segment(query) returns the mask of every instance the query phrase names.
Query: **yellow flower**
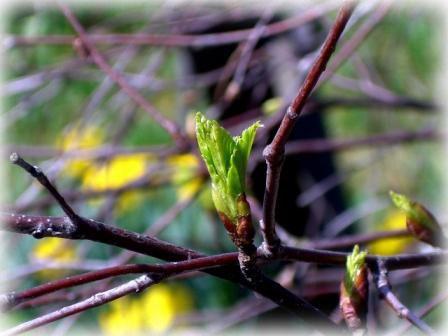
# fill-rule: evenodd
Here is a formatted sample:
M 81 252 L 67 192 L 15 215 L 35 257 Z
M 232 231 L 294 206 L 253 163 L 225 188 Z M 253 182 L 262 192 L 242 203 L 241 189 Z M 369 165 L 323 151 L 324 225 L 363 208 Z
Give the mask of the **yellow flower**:
M 150 288 L 140 296 L 135 298 L 125 297 L 115 301 L 110 305 L 108 310 L 100 315 L 99 320 L 100 326 L 106 335 L 116 336 L 123 335 L 132 335 L 143 334 L 147 332 L 161 333 L 167 330 L 172 324 L 176 315 L 188 312 L 192 309 L 193 305 L 192 297 L 189 291 L 184 287 L 180 285 L 166 284 L 159 284 Z
M 104 136 L 100 128 L 90 125 L 83 127 L 75 127 L 65 134 L 59 144 L 59 147 L 64 151 L 68 151 L 90 149 L 97 147 L 102 143 Z M 85 170 L 91 166 L 93 160 L 85 159 L 78 159 L 74 158 L 69 160 L 64 170 L 65 173 L 73 177 L 81 177 Z
M 128 297 L 123 297 L 111 303 L 107 312 L 100 314 L 99 319 L 100 326 L 106 335 L 116 336 L 123 335 L 135 335 L 142 331 L 143 315 L 142 317 L 141 309 L 138 302 L 132 300 Z
M 192 154 L 183 154 L 181 155 L 174 155 L 168 158 L 167 161 L 174 171 L 171 178 L 172 182 L 176 187 L 176 191 L 178 199 L 182 201 L 190 198 L 200 189 L 203 184 L 203 179 L 198 176 L 198 170 L 200 166 L 200 162 L 196 156 Z
M 143 177 L 147 171 L 148 163 L 151 158 L 151 155 L 137 154 L 133 154 L 131 155 L 126 155 L 116 156 L 111 160 L 100 165 L 91 165 L 84 174 L 82 182 L 82 188 L 95 191 L 102 191 L 110 189 L 116 189 L 122 187 Z M 127 210 L 137 204 L 140 200 L 139 193 L 130 191 L 125 193 L 121 196 L 117 206 L 119 211 Z
M 147 167 L 145 154 L 134 154 L 132 155 L 128 155 L 116 156 L 109 161 L 101 165 L 91 167 L 85 175 L 83 179 L 83 187 L 93 190 L 99 191 L 119 188 L 128 184 L 138 179 L 144 175 Z
M 48 261 L 60 263 L 70 263 L 78 260 L 76 250 L 72 242 L 62 239 L 49 237 L 51 238 L 46 238 L 39 241 L 37 243 L 34 247 L 31 255 L 33 259 L 39 262 L 43 262 Z M 44 270 L 37 273 L 36 274 L 37 277 L 43 280 L 48 280 L 61 277 L 68 273 L 64 270 L 50 270 Z
M 381 255 L 392 255 L 403 252 L 414 240 L 410 237 L 394 237 L 392 238 L 382 239 L 376 242 L 369 244 L 369 253 Z M 385 230 L 406 229 L 406 218 L 405 214 L 398 210 L 394 209 L 388 213 L 385 219 L 377 228 L 377 230 Z
M 262 111 L 264 115 L 270 116 L 277 112 L 279 110 L 283 103 L 283 99 L 280 97 L 273 97 L 273 98 L 266 100 L 262 105 Z

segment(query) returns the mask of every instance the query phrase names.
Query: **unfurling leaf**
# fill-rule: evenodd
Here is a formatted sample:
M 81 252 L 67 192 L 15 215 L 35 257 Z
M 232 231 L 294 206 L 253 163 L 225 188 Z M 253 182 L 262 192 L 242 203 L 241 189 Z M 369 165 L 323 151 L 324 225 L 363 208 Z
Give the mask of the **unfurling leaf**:
M 199 149 L 209 172 L 212 184 L 212 195 L 215 206 L 228 231 L 232 233 L 237 232 L 231 225 L 236 227 L 243 216 L 250 216 L 250 210 L 247 209 L 246 204 L 242 206 L 245 201 L 246 180 L 245 177 L 247 164 L 256 133 L 261 124 L 257 122 L 248 128 L 239 136 L 233 137 L 215 121 L 206 119 L 199 111 L 196 115 L 196 132 Z
M 366 251 L 360 252 L 358 245 L 356 245 L 351 255 L 347 257 L 345 277 L 341 283 L 340 290 L 340 307 L 344 318 L 348 326 L 352 330 L 359 330 L 363 324 L 367 310 L 368 287 L 367 268 L 365 261 Z
M 406 216 L 406 225 L 409 232 L 416 238 L 434 246 L 440 246 L 442 240 L 444 236 L 443 232 L 438 222 L 428 209 L 419 203 L 411 200 L 406 196 L 390 191 L 389 194 L 395 206 L 404 212 Z

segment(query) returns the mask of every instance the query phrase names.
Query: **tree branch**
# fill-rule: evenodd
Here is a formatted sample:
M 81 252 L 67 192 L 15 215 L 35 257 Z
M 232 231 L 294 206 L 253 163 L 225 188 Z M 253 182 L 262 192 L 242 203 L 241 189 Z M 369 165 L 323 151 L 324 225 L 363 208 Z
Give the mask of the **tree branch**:
M 288 142 L 286 146 L 286 151 L 285 155 L 292 155 L 300 153 L 316 153 L 332 151 L 339 151 L 348 150 L 361 147 L 369 147 L 386 146 L 406 143 L 410 143 L 418 141 L 428 141 L 441 140 L 444 136 L 432 128 L 427 128 L 414 132 L 406 131 L 399 131 L 388 133 L 380 134 L 357 138 L 347 139 L 319 139 L 299 140 Z
M 71 221 L 76 221 L 79 217 L 62 196 L 43 173 L 40 168 L 31 165 L 20 157 L 17 153 L 12 153 L 10 156 L 10 161 L 14 164 L 18 165 L 26 171 L 33 177 L 37 180 L 49 191 L 51 195 L 58 203 L 61 208 Z
M 306 153 L 306 154 L 310 154 L 334 151 L 342 151 L 351 150 L 357 148 L 374 148 L 382 146 L 398 145 L 408 143 L 428 141 L 441 141 L 445 135 L 433 128 L 425 128 L 417 131 L 397 131 L 388 133 L 384 133 L 362 137 L 343 139 L 324 139 L 326 138 L 312 139 L 296 140 L 286 143 L 284 156 L 285 154 L 286 156 Z M 253 152 L 254 157 L 261 161 L 262 160 L 259 154 L 261 153 L 261 148 L 257 148 Z
M 345 2 L 338 14 L 335 22 L 330 30 L 319 54 L 304 81 L 304 82 L 297 95 L 289 107 L 282 121 L 272 142 L 264 149 L 263 154 L 267 164 L 266 181 L 266 185 L 263 204 L 263 218 L 260 222 L 260 227 L 262 232 L 263 238 L 262 250 L 268 255 L 274 255 L 280 244 L 280 241 L 275 231 L 275 212 L 279 181 L 284 157 L 285 145 L 294 125 L 315 85 L 323 72 L 349 19 L 353 10 L 353 2 Z
M 384 262 L 380 261 L 375 265 L 376 266 L 371 268 L 374 277 L 374 281 L 378 291 L 381 299 L 385 300 L 390 307 L 395 311 L 399 318 L 408 320 L 411 323 L 424 333 L 430 335 L 435 335 L 435 331 L 428 325 L 404 305 L 402 304 L 392 291 L 387 275 L 388 271 Z
M 0 336 L 7 336 L 16 335 L 52 322 L 81 312 L 107 303 L 134 292 L 139 292 L 160 281 L 162 278 L 154 278 L 154 279 L 147 275 L 143 275 L 139 277 L 114 288 L 95 294 L 87 299 L 83 300 L 71 305 L 62 308 L 21 324 L 1 333 Z
M 230 253 L 204 257 L 172 263 L 151 265 L 149 264 L 133 264 L 123 265 L 105 268 L 97 271 L 93 271 L 57 280 L 38 286 L 18 292 L 12 292 L 0 296 L 0 301 L 2 310 L 8 310 L 25 301 L 63 289 L 72 287 L 121 275 L 144 273 L 158 274 L 163 276 L 167 276 L 193 270 L 202 270 L 207 268 L 226 265 L 235 263 L 234 255 Z
M 420 318 L 422 318 L 431 312 L 441 304 L 447 300 L 448 298 L 448 292 L 446 291 L 445 291 L 435 297 L 429 302 L 424 306 L 417 311 L 416 315 Z M 405 333 L 408 329 L 412 327 L 412 323 L 406 323 L 406 324 L 390 333 L 391 334 L 387 334 L 387 336 L 397 335 L 401 335 Z
M 87 50 L 88 54 L 97 65 L 102 70 L 133 100 L 167 131 L 176 142 L 180 148 L 187 149 L 189 145 L 189 141 L 176 124 L 164 116 L 152 105 L 135 89 L 130 85 L 122 74 L 108 64 L 106 60 L 101 54 L 90 40 L 85 30 L 67 5 L 63 3 L 59 3 L 60 8 L 79 36 L 79 40 L 82 44 L 82 47 Z
M 387 14 L 392 2 L 388 0 L 382 2 L 379 6 L 372 14 L 363 24 L 362 26 L 358 28 L 351 38 L 342 45 L 339 51 L 334 57 L 332 61 L 329 65 L 327 69 L 318 82 L 317 86 L 319 86 L 330 78 L 333 74 L 356 50 L 359 46 L 364 41 L 377 25 Z
M 125 249 L 167 261 L 177 261 L 205 257 L 199 252 L 174 245 L 156 238 L 112 226 L 89 219 L 83 219 L 88 223 L 95 223 L 98 236 L 91 236 L 91 231 L 86 231 L 85 235 L 81 236 L 82 231 L 72 228 L 66 228 L 74 225 L 69 222 L 67 217 L 51 217 L 0 213 L 0 221 L 4 224 L 1 230 L 24 234 L 31 234 L 39 229 L 41 233 L 40 237 L 56 237 L 68 239 L 86 239 Z M 385 257 L 369 255 L 365 258 L 369 265 L 373 265 L 381 259 L 389 270 L 407 269 L 430 265 L 444 264 L 448 255 L 448 251 L 443 251 L 415 254 L 407 254 Z M 302 262 L 344 266 L 348 253 L 305 248 L 299 248 L 284 246 L 274 260 L 289 260 Z M 238 283 L 241 277 L 230 275 L 228 267 L 220 267 L 212 270 L 206 272 Z M 235 265 L 239 262 L 237 258 L 238 253 L 229 253 L 229 258 L 233 258 Z M 261 261 L 268 260 L 260 250 L 256 257 Z M 236 267 L 238 275 L 240 275 L 239 268 Z
M 165 46 L 168 47 L 207 47 L 237 43 L 246 40 L 252 32 L 252 28 L 227 32 L 196 35 L 182 34 L 93 34 L 88 36 L 92 43 L 109 45 L 112 44 Z M 264 38 L 280 34 L 298 27 L 319 17 L 332 10 L 339 5 L 338 1 L 328 1 L 326 3 L 315 5 L 301 13 L 297 16 L 288 18 L 284 20 L 270 24 L 261 36 Z M 11 46 L 23 45 L 48 44 L 72 44 L 76 37 L 67 35 L 53 35 L 49 36 L 36 36 L 32 37 L 18 36 L 8 36 L 7 44 Z
M 0 214 L 0 219 L 3 219 L 7 230 L 30 234 L 37 238 L 48 237 L 57 237 L 71 239 L 86 239 L 120 247 L 132 251 L 141 253 L 161 259 L 171 261 L 177 261 L 205 257 L 201 253 L 171 244 L 150 236 L 129 231 L 116 227 L 109 226 L 101 222 L 76 215 L 74 219 L 66 217 L 53 217 L 45 218 L 41 216 L 32 216 L 9 214 Z M 267 281 L 260 283 L 252 283 L 245 278 L 238 267 L 232 265 L 207 271 L 209 273 L 240 284 L 257 292 L 300 317 L 309 316 L 320 321 L 319 327 L 334 328 L 329 319 L 324 318 L 315 308 L 308 304 L 303 299 L 293 295 L 276 283 L 272 284 Z M 45 187 L 56 190 L 46 178 Z M 20 167 L 33 167 L 21 159 L 25 164 Z M 234 260 L 238 260 L 237 253 Z M 35 167 L 33 169 L 41 170 Z
M 309 246 L 315 249 L 340 249 L 350 247 L 352 247 L 357 244 L 365 244 L 385 239 L 407 237 L 411 237 L 411 234 L 405 229 L 400 229 L 398 230 L 394 230 L 373 232 L 341 236 L 325 239 L 320 239 L 309 242 Z

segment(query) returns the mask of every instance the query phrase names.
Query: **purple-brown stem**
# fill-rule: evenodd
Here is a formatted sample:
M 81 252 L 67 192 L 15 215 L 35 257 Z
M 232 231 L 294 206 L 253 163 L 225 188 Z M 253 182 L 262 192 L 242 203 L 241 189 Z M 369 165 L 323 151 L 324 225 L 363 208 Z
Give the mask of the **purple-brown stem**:
M 120 44 L 153 45 L 171 47 L 206 47 L 236 43 L 246 40 L 252 32 L 252 29 L 243 29 L 229 32 L 197 35 L 178 34 L 92 34 L 88 36 L 92 43 L 99 44 Z M 329 2 L 315 5 L 296 16 L 268 25 L 261 37 L 268 37 L 277 35 L 300 26 L 317 18 L 323 15 L 337 6 L 334 2 Z M 12 45 L 57 44 L 55 45 L 64 44 L 72 45 L 76 37 L 67 35 L 53 35 L 49 36 L 26 37 L 22 36 L 9 36 L 8 44 Z
M 385 263 L 382 261 L 378 261 L 377 265 L 371 268 L 373 273 L 374 281 L 378 291 L 381 299 L 385 300 L 388 305 L 394 310 L 399 318 L 407 320 L 424 333 L 428 335 L 435 335 L 435 331 L 427 324 L 416 315 L 399 300 L 392 291 L 387 275 L 388 274 L 388 270 Z
M 65 3 L 58 3 L 62 11 L 79 36 L 79 40 L 87 51 L 88 54 L 101 70 L 103 70 L 122 90 L 144 110 L 170 134 L 180 148 L 187 149 L 189 145 L 189 141 L 181 131 L 178 125 L 164 116 L 135 89 L 132 87 L 121 73 L 109 65 L 106 60 L 91 41 L 87 33 L 73 13 Z
M 87 229 L 83 238 L 79 235 L 84 232 L 75 228 L 71 228 L 67 217 L 53 217 L 0 213 L 0 221 L 3 225 L 2 230 L 30 235 L 38 229 L 42 237 L 57 237 L 67 239 L 83 239 L 100 242 L 108 245 L 115 246 L 142 254 L 169 261 L 178 261 L 203 257 L 206 256 L 195 251 L 171 244 L 162 240 L 105 224 L 89 219 L 84 219 L 88 225 L 94 226 L 91 231 L 96 230 L 98 235 L 92 236 Z M 447 251 L 442 250 L 428 253 L 406 254 L 386 257 L 371 255 L 366 256 L 366 262 L 372 266 L 380 260 L 384 262 L 388 270 L 408 269 L 423 266 L 442 264 L 446 262 L 448 255 Z M 314 249 L 284 246 L 274 260 L 284 260 L 333 265 L 344 265 L 348 253 Z M 261 261 L 268 260 L 258 251 L 257 256 Z M 237 263 L 237 252 L 231 254 L 235 264 Z M 213 275 L 221 276 L 224 272 L 219 275 L 213 270 Z M 230 277 L 228 271 L 223 277 Z M 225 270 L 225 266 L 218 269 Z M 212 269 L 207 272 L 212 274 Z
M 63 318 L 69 316 L 79 313 L 88 309 L 94 308 L 117 299 L 133 292 L 139 292 L 160 281 L 163 277 L 155 278 L 154 279 L 147 275 L 143 275 L 139 277 L 114 288 L 98 293 L 86 299 L 71 305 L 67 306 L 34 319 L 26 322 L 0 333 L 1 336 L 9 336 L 16 335 Z
M 16 305 L 28 300 L 63 289 L 72 287 L 121 275 L 145 273 L 157 274 L 165 276 L 188 271 L 205 269 L 207 268 L 231 264 L 235 262 L 234 255 L 230 253 L 210 256 L 189 260 L 172 263 L 162 264 L 129 264 L 105 268 L 97 271 L 93 271 L 57 280 L 35 287 L 18 292 L 12 292 L 0 296 L 0 302 L 3 303 L 3 309 L 10 309 Z
M 145 246 L 146 254 L 155 256 L 161 259 L 172 261 L 186 260 L 204 257 L 203 254 L 162 241 L 156 238 L 115 227 L 111 227 L 99 221 L 85 218 L 77 215 L 74 219 L 66 217 L 58 218 L 53 216 L 54 224 L 41 216 L 17 216 L 13 214 L 4 215 L 7 230 L 21 227 L 22 233 L 29 233 L 38 238 L 49 236 L 62 237 L 72 239 L 87 239 L 121 247 L 134 252 L 141 252 L 138 247 Z M 333 328 L 334 326 L 330 320 L 313 306 L 268 278 L 260 282 L 252 282 L 247 280 L 238 267 L 230 265 L 223 268 L 212 269 L 206 272 L 240 284 L 255 291 L 268 298 L 282 307 L 302 318 L 311 318 L 320 322 L 318 328 Z M 56 188 L 46 179 L 50 185 L 49 189 Z M 33 167 L 23 160 L 28 166 Z M 49 184 L 43 184 L 44 188 Z M 34 169 L 41 170 L 34 166 Z M 235 255 L 235 262 L 238 256 Z
M 283 118 L 275 136 L 271 143 L 264 149 L 263 154 L 267 164 L 266 183 L 263 205 L 263 218 L 260 222 L 260 227 L 262 232 L 263 238 L 262 250 L 268 255 L 276 254 L 280 241 L 275 231 L 275 211 L 280 177 L 282 165 L 284 159 L 285 145 L 292 130 L 308 98 L 324 70 L 349 19 L 353 10 L 354 5 L 352 1 L 344 3 L 338 14 L 335 22 L 330 30 L 324 43 L 314 63 L 306 77 L 302 86 L 287 111 Z
M 339 51 L 334 56 L 328 67 L 325 72 L 321 77 L 318 82 L 317 86 L 321 85 L 331 77 L 342 64 L 351 56 L 374 29 L 378 24 L 385 16 L 388 12 L 391 5 L 391 1 L 387 0 L 382 2 L 379 6 L 365 22 L 354 33 L 341 47 Z

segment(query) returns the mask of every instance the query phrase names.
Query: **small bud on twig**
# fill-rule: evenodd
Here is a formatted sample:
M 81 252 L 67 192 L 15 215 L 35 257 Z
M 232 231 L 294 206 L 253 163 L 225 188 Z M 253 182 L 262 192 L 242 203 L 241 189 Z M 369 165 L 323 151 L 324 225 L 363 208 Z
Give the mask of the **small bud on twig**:
M 204 160 L 211 177 L 212 187 L 212 195 L 215 206 L 221 219 L 236 245 L 240 246 L 252 244 L 254 233 L 251 220 L 250 206 L 246 199 L 246 188 L 245 177 L 247 164 L 252 146 L 257 130 L 261 126 L 259 122 L 254 124 L 242 132 L 240 136 L 233 137 L 215 121 L 206 119 L 201 113 L 197 113 L 196 118 L 196 132 L 199 149 Z
M 347 325 L 353 332 L 362 329 L 363 324 L 367 311 L 368 286 L 367 269 L 365 259 L 367 252 L 359 252 L 359 248 L 356 244 L 351 255 L 347 257 L 346 266 L 346 273 L 340 287 L 341 291 L 340 296 L 340 307 Z
M 429 210 L 421 204 L 410 199 L 403 195 L 390 191 L 390 196 L 396 207 L 403 211 L 406 215 L 406 225 L 409 232 L 417 239 L 434 246 L 440 246 L 444 235 L 439 223 Z

